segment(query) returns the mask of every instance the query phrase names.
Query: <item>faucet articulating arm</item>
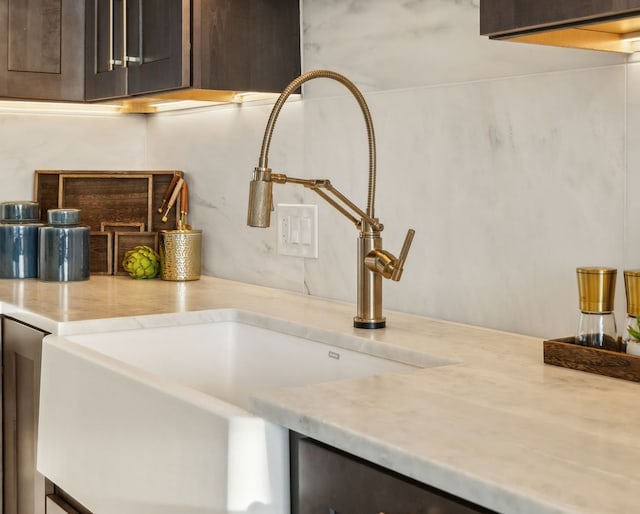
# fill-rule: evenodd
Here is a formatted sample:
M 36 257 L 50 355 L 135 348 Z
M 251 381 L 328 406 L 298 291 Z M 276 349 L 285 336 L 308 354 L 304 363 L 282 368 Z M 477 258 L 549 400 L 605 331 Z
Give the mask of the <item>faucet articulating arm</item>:
M 385 227 L 376 219 L 372 218 L 332 185 L 329 179 L 306 179 L 291 177 L 284 174 L 271 173 L 271 182 L 281 184 L 289 183 L 301 185 L 315 192 L 354 224 L 358 230 L 362 230 L 362 220 L 368 222 L 375 230 L 382 231 Z M 359 218 L 354 215 L 353 213 L 357 214 Z
M 404 266 L 412 241 L 415 234 L 415 230 L 409 228 L 402 248 L 398 259 L 390 253 L 381 249 L 373 249 L 365 256 L 365 266 L 370 270 L 378 273 L 385 278 L 395 281 L 399 281 L 402 275 Z

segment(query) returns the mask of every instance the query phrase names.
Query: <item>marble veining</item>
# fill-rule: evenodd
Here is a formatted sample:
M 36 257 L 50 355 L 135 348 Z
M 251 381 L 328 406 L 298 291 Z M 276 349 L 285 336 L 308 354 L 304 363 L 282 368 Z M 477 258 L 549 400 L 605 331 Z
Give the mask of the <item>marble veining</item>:
M 479 2 L 471 0 L 423 0 L 392 2 L 382 0 L 339 2 L 328 0 L 314 0 L 303 3 L 303 20 L 304 66 L 306 70 L 321 68 L 335 69 L 347 75 L 366 91 L 393 90 L 517 75 L 604 65 L 623 62 L 625 58 L 613 54 L 492 41 L 479 36 Z M 305 94 L 312 96 L 335 95 L 337 90 L 329 84 L 306 88 Z
M 416 229 L 416 236 L 401 283 L 385 283 L 384 303 L 391 309 L 420 313 L 446 319 L 463 319 L 469 323 L 552 337 L 574 331 L 576 303 L 575 266 L 584 261 L 622 265 L 621 242 L 624 223 L 624 166 L 621 133 L 612 129 L 625 117 L 621 91 L 607 99 L 594 97 L 584 84 L 600 83 L 611 90 L 625 71 L 621 68 L 575 72 L 572 76 L 549 75 L 453 87 L 370 94 L 369 103 L 377 130 L 378 152 L 377 214 L 385 225 L 385 247 L 397 252 L 408 225 Z M 346 97 L 307 102 L 306 132 L 314 136 L 307 149 L 306 164 L 309 176 L 321 176 L 330 169 L 333 183 L 357 201 L 365 198 L 366 176 L 366 145 L 363 136 L 347 146 L 341 143 L 358 130 L 359 118 Z M 355 293 L 355 230 L 328 206 L 320 204 L 320 219 L 332 228 L 320 231 L 320 258 L 306 266 L 305 278 L 312 295 L 352 300 Z M 597 139 L 606 150 L 586 158 L 584 140 Z M 539 102 L 533 111 L 529 108 L 530 98 L 551 96 L 551 91 L 558 92 L 557 101 Z M 603 210 L 588 208 L 596 196 L 609 207 Z M 592 234 L 597 233 L 603 245 L 593 246 Z M 562 252 L 549 252 L 542 248 L 562 248 Z M 618 303 L 621 311 L 625 302 L 621 296 Z M 317 203 L 309 193 L 305 201 Z M 493 311 L 486 308 L 489 299 Z

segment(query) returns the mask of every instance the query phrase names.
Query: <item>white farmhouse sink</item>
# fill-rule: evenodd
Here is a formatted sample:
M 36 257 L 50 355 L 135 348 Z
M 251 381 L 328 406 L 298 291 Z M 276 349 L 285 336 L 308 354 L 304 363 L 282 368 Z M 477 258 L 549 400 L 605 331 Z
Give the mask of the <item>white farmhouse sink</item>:
M 219 311 L 212 322 L 66 336 L 46 336 L 43 348 L 37 469 L 96 514 L 220 514 L 253 513 L 283 514 L 289 512 L 288 431 L 248 412 L 248 397 L 255 391 L 394 372 L 409 372 L 417 367 L 241 322 L 243 318 L 254 324 L 274 326 L 274 320 L 236 311 Z M 323 340 L 337 339 L 340 344 L 375 346 L 375 342 L 314 331 Z M 440 365 L 447 361 L 426 358 L 419 366 Z M 304 328 L 287 323 L 282 326 L 292 332 L 304 332 Z M 161 323 L 161 317 L 149 317 L 150 325 Z

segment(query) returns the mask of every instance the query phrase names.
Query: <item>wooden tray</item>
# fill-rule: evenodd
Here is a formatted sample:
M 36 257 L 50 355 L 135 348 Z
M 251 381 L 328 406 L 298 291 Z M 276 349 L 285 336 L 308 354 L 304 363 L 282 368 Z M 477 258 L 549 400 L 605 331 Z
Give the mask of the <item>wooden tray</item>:
M 114 232 L 114 260 L 113 264 L 114 274 L 119 275 L 129 275 L 122 266 L 122 261 L 126 252 L 136 246 L 142 245 L 149 246 L 158 252 L 158 232 Z
M 544 363 L 554 365 L 636 382 L 640 382 L 640 357 L 630 354 L 582 346 L 574 343 L 574 337 L 567 337 L 543 341 L 543 347 Z
M 137 222 L 123 222 L 101 221 L 100 232 L 145 232 L 145 224 Z
M 81 223 L 90 225 L 92 230 L 100 231 L 100 222 L 144 222 L 146 231 L 157 231 L 167 229 L 175 229 L 179 205 L 179 201 L 170 212 L 166 224 L 161 221 L 162 215 L 155 210 L 160 206 L 162 198 L 175 173 L 183 176 L 182 171 L 176 170 L 105 171 L 59 170 L 35 170 L 34 199 L 40 204 L 41 220 L 46 223 L 48 209 L 64 207 L 75 207 L 82 208 Z M 135 202 L 130 197 L 131 175 L 150 177 L 150 191 L 145 194 L 138 192 Z M 147 214 L 144 220 L 135 219 L 138 215 L 126 215 L 123 208 L 119 208 L 117 217 L 109 217 L 114 205 L 134 206 L 134 213 L 146 208 Z M 91 213 L 84 211 L 105 212 L 104 216 L 96 222 Z M 104 197 L 98 192 L 108 192 Z M 74 205 L 76 199 L 82 206 Z M 118 191 L 117 195 L 112 191 Z
M 151 174 L 130 174 L 119 176 L 116 181 L 111 174 L 82 173 L 74 174 L 61 173 L 59 177 L 58 196 L 58 206 L 65 208 L 76 208 L 81 210 L 80 220 L 83 225 L 89 225 L 92 231 L 100 231 L 102 223 L 106 220 L 122 223 L 141 223 L 146 227 L 150 227 L 152 223 L 152 197 L 153 183 Z
M 92 231 L 90 234 L 90 275 L 109 275 L 113 274 L 113 232 L 96 232 Z

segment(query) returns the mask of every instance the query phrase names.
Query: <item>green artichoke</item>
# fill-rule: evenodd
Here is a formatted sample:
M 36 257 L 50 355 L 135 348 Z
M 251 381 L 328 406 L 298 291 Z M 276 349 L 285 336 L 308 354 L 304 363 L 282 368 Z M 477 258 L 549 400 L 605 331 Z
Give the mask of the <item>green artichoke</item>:
M 158 253 L 153 249 L 147 246 L 137 246 L 125 253 L 122 263 L 124 270 L 128 272 L 130 276 L 136 279 L 151 279 L 156 277 L 160 270 L 160 258 Z

